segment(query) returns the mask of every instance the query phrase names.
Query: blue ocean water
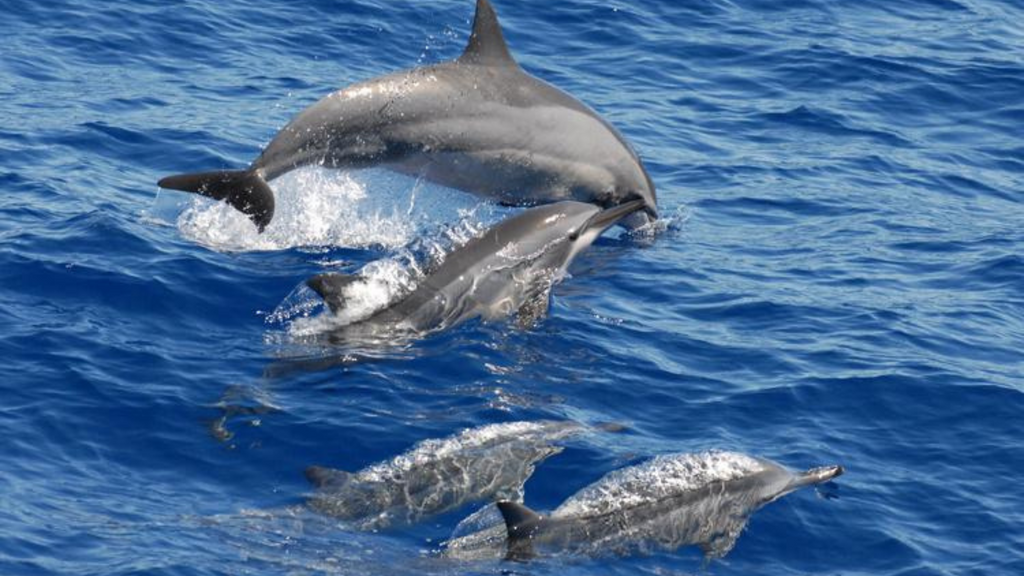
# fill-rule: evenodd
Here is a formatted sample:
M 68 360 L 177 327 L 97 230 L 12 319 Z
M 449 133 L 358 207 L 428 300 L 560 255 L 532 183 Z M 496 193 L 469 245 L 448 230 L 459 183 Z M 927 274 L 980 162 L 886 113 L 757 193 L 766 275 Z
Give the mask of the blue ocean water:
M 413 573 L 632 574 L 1024 574 L 1024 194 L 1024 5 L 1017 0 L 794 1 L 737 0 L 628 2 L 496 0 L 511 50 L 527 70 L 588 102 L 635 143 L 655 181 L 668 228 L 653 238 L 608 237 L 588 250 L 554 292 L 550 314 L 536 328 L 471 322 L 374 361 L 279 373 L 273 369 L 297 339 L 291 327 L 302 280 L 324 270 L 401 260 L 418 238 L 502 214 L 477 200 L 380 173 L 308 174 L 285 183 L 299 199 L 263 238 L 229 210 L 154 185 L 168 173 L 245 166 L 288 119 L 323 95 L 358 79 L 457 56 L 469 36 L 470 0 L 89 2 L 0 0 L 0 356 L 5 360 L 0 387 L 0 574 L 398 574 Z M 526 564 L 451 562 L 431 555 L 469 509 L 398 531 L 358 534 L 329 521 L 271 512 L 302 502 L 310 463 L 354 470 L 398 454 L 416 442 L 487 423 L 555 418 L 626 424 L 625 433 L 574 443 L 539 467 L 526 486 L 526 503 L 547 510 L 607 472 L 655 455 L 717 448 L 762 455 L 797 469 L 835 462 L 847 467 L 831 500 L 797 492 L 756 513 L 731 554 L 704 567 L 696 549 L 629 558 L 537 560 Z

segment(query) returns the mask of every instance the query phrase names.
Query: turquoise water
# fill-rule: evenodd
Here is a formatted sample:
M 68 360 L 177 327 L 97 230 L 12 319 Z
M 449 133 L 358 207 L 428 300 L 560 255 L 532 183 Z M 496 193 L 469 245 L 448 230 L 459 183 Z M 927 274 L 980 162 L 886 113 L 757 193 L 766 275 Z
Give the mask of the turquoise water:
M 507 323 L 470 323 L 370 361 L 301 372 L 277 369 L 302 346 L 303 279 L 325 270 L 357 270 L 374 262 L 381 277 L 400 277 L 411 259 L 510 212 L 465 195 L 377 171 L 351 173 L 303 172 L 274 183 L 290 193 L 274 229 L 259 237 L 232 211 L 154 185 L 168 173 L 245 166 L 291 116 L 334 89 L 381 73 L 457 56 L 468 35 L 471 1 L 227 2 L 0 2 L 0 354 L 6 361 L 0 385 L 0 574 L 476 573 L 571 574 L 700 574 L 703 560 L 695 548 L 626 558 L 547 558 L 525 564 L 453 562 L 432 555 L 474 506 L 405 528 L 366 534 L 297 508 L 310 490 L 302 471 L 312 463 L 353 470 L 394 457 L 419 441 L 490 423 L 547 419 L 622 423 L 625 432 L 569 441 L 564 452 L 540 464 L 525 488 L 529 506 L 547 511 L 609 471 L 658 455 L 718 448 L 764 456 L 796 469 L 837 462 L 848 469 L 826 499 L 807 489 L 758 511 L 729 555 L 706 566 L 710 574 L 1024 574 L 1024 503 L 1018 478 L 1024 470 L 1024 26 L 1024 5 L 1014 1 L 800 2 L 554 2 L 499 0 L 496 5 L 512 50 L 525 69 L 589 103 L 634 142 L 656 182 L 666 229 L 651 239 L 610 234 L 581 256 L 554 294 L 549 317 L 528 331 Z

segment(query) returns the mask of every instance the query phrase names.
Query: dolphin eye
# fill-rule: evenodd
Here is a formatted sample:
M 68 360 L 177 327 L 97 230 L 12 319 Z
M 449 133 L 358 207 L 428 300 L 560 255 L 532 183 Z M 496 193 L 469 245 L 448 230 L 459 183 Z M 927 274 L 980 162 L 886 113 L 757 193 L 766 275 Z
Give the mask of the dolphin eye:
M 578 240 L 580 233 L 578 229 L 573 231 L 569 234 L 568 239 L 572 242 L 574 242 Z

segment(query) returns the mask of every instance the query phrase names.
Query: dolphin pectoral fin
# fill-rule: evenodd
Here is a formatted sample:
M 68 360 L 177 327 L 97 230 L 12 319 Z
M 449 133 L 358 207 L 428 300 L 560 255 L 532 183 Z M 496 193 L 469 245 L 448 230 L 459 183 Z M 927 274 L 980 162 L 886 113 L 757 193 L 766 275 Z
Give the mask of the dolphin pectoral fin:
M 176 175 L 163 178 L 158 183 L 159 187 L 195 193 L 215 199 L 226 201 L 233 207 L 248 216 L 255 224 L 261 233 L 273 218 L 275 202 L 272 190 L 260 176 L 252 171 L 214 171 L 208 172 Z
M 731 530 L 712 535 L 709 540 L 698 544 L 704 556 L 705 565 L 713 560 L 723 558 L 735 545 L 741 533 L 741 530 Z M 738 525 L 741 529 L 745 519 Z
M 506 558 L 510 560 L 525 560 L 535 556 L 532 544 L 534 534 L 544 521 L 543 517 L 524 505 L 509 501 L 501 501 L 496 504 L 504 519 L 508 535 L 507 552 Z
M 317 293 L 329 307 L 332 313 L 336 313 L 344 307 L 345 301 L 343 290 L 345 287 L 360 280 L 360 276 L 332 273 L 325 273 L 313 277 L 306 281 L 306 285 Z
M 506 43 L 495 11 L 488 0 L 477 0 L 473 29 L 467 47 L 457 61 L 470 64 L 518 66 L 511 55 Z
M 351 474 L 345 471 L 318 466 L 310 466 L 305 471 L 305 475 L 310 484 L 318 488 L 328 488 L 342 485 L 350 479 Z
M 546 316 L 550 305 L 550 295 L 551 285 L 528 298 L 526 300 L 519 309 L 516 316 L 518 326 L 523 329 L 528 329 L 533 327 L 542 319 Z

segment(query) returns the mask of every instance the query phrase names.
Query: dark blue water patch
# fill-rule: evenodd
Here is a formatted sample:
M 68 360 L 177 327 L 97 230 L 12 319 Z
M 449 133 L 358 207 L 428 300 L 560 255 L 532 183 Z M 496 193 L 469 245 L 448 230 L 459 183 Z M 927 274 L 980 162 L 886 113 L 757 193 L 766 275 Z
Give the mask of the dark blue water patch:
M 977 180 L 957 174 L 939 174 L 935 179 L 935 184 L 944 190 L 965 198 L 971 198 L 981 195 L 988 195 L 1005 200 L 1016 201 L 1019 195 L 1007 190 L 1002 190 L 995 188 Z
M 832 204 L 799 198 L 780 199 L 768 198 L 738 197 L 727 200 L 704 200 L 696 204 L 699 207 L 720 212 L 731 215 L 752 218 L 770 218 L 771 212 L 780 213 L 793 217 L 828 217 L 847 216 L 870 211 L 861 207 L 853 207 L 846 205 Z M 779 170 L 783 173 L 790 173 L 793 171 Z M 743 172 L 750 173 L 749 169 Z
M 761 119 L 770 125 L 776 123 L 797 128 L 805 131 L 846 138 L 853 137 L 865 137 L 886 145 L 901 147 L 912 146 L 910 142 L 893 133 L 877 130 L 866 130 L 849 126 L 840 115 L 813 110 L 805 106 L 800 106 L 786 112 L 761 114 Z
M 998 169 L 1012 173 L 1019 172 L 1024 172 L 1024 148 L 982 148 L 979 151 L 988 156 L 994 157 L 1002 160 L 995 163 Z
M 5 67 L 21 78 L 28 81 L 45 83 L 62 81 L 62 64 L 58 59 L 23 55 L 16 55 L 5 59 Z
M 976 288 L 987 286 L 993 288 L 1008 288 L 1012 290 L 1024 288 L 1024 259 L 1018 254 L 1011 254 L 988 259 L 965 266 L 959 271 L 963 278 L 970 278 L 974 280 L 970 283 Z
M 93 102 L 89 103 L 89 107 L 95 111 L 108 114 L 143 111 L 152 108 L 166 106 L 167 102 L 159 98 L 150 96 L 138 96 L 140 97 L 114 98 L 101 103 Z
M 904 5 L 894 6 L 885 3 L 871 2 L 865 3 L 865 7 L 885 12 L 902 19 L 915 20 L 934 20 L 949 17 L 946 12 L 973 12 L 970 8 L 954 0 L 915 0 Z

